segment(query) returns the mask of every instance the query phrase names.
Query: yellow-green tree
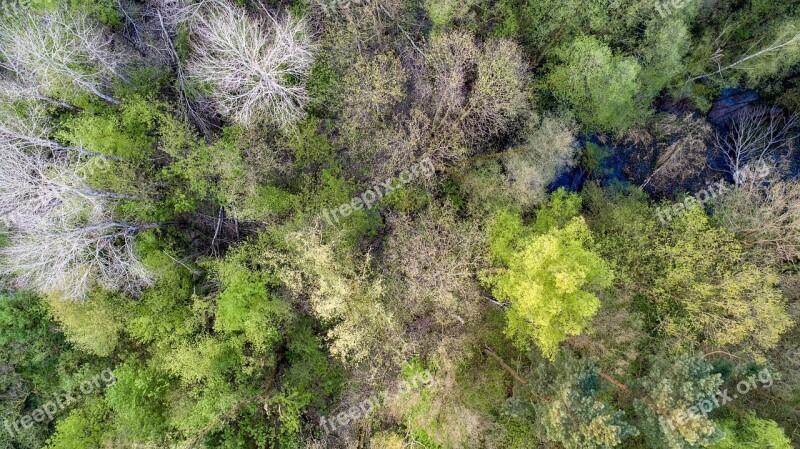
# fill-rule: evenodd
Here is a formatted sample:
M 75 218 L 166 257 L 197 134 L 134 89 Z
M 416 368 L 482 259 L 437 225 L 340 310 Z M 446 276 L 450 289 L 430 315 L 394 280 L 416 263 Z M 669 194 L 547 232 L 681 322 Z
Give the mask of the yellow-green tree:
M 570 336 L 581 334 L 589 325 L 600 305 L 600 299 L 591 292 L 611 286 L 614 275 L 608 264 L 593 250 L 594 243 L 590 230 L 582 217 L 574 217 L 562 227 L 554 227 L 545 233 L 526 237 L 518 245 L 516 251 L 509 254 L 506 270 L 490 279 L 494 296 L 499 299 L 510 303 L 507 313 L 507 335 L 521 348 L 526 348 L 532 339 L 545 356 L 552 359 L 555 355 L 561 342 Z

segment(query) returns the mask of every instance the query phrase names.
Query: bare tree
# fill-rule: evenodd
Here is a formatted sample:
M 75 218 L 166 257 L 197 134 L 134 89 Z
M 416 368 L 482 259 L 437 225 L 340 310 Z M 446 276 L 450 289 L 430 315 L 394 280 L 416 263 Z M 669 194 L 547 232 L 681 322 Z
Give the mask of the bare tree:
M 104 93 L 104 87 L 110 78 L 125 79 L 122 73 L 122 57 L 112 50 L 112 39 L 100 25 L 85 15 L 57 10 L 35 13 L 21 8 L 15 15 L 0 22 L 0 55 L 3 60 L 0 67 L 14 74 L 15 80 L 34 80 L 41 95 L 52 95 L 65 91 L 81 91 L 88 92 L 112 103 L 119 103 L 116 99 Z
M 576 164 L 579 150 L 575 142 L 575 124 L 560 118 L 548 115 L 541 118 L 532 117 L 521 134 L 522 138 L 520 143 L 503 153 L 502 160 L 506 176 L 506 184 L 513 194 L 514 201 L 526 205 L 534 204 L 546 198 L 546 187 L 561 174 Z
M 137 295 L 141 288 L 152 283 L 153 277 L 134 253 L 134 238 L 139 232 L 159 226 L 158 224 L 134 225 L 112 221 L 63 229 L 46 225 L 12 235 L 10 244 L 0 249 L 0 274 L 14 276 L 16 286 L 30 288 L 46 293 L 56 293 L 67 299 L 82 300 L 93 287 L 98 286 Z
M 196 81 L 211 86 L 211 96 L 222 114 L 243 125 L 252 125 L 265 119 L 281 126 L 289 126 L 301 117 L 308 98 L 305 87 L 298 81 L 306 78 L 313 62 L 312 45 L 309 32 L 304 21 L 294 19 L 289 15 L 279 18 L 265 12 L 264 19 L 249 17 L 244 10 L 232 6 L 225 2 L 210 0 L 200 4 L 190 16 L 193 55 L 187 67 L 187 74 Z
M 388 243 L 385 256 L 390 278 L 399 283 L 401 287 L 394 303 L 398 308 L 397 314 L 407 316 L 409 321 L 419 319 L 427 321 L 432 317 L 442 325 L 471 320 L 478 316 L 482 299 L 474 273 L 485 267 L 484 252 L 484 235 L 475 221 L 459 223 L 453 211 L 446 207 L 432 206 L 415 219 L 407 215 L 394 215 L 388 218 L 392 231 Z
M 53 163 L 40 153 L 31 153 L 12 147 L 5 147 L 0 154 L 0 208 L 1 220 L 5 225 L 18 229 L 30 229 L 52 224 L 60 224 L 73 222 L 75 218 L 88 211 L 91 216 L 102 210 L 102 200 L 100 196 L 83 193 L 85 189 L 72 185 L 75 177 L 64 164 Z
M 108 217 L 109 201 L 137 196 L 94 190 L 83 178 L 79 164 L 56 158 L 40 147 L 24 148 L 5 142 L 0 146 L 0 223 L 7 227 L 11 243 L 0 250 L 0 274 L 13 275 L 17 286 L 36 289 L 46 293 L 57 293 L 72 299 L 83 299 L 90 288 L 96 285 L 133 294 L 151 281 L 151 277 L 133 253 L 132 239 L 139 232 L 159 225 L 131 225 L 114 221 Z
M 409 114 L 385 150 L 386 154 L 381 158 L 383 166 L 376 171 L 390 175 L 422 158 L 429 158 L 438 166 L 462 161 L 479 146 L 504 133 L 528 112 L 527 66 L 517 45 L 510 41 L 501 39 L 490 40 L 481 46 L 471 34 L 463 32 L 440 33 L 432 37 L 425 54 L 416 59 L 411 70 L 414 76 L 416 100 Z
M 72 154 L 80 156 L 95 156 L 110 160 L 122 160 L 122 157 L 106 155 L 88 150 L 80 146 L 68 146 L 50 138 L 52 131 L 48 118 L 43 108 L 38 104 L 32 104 L 22 111 L 16 110 L 12 111 L 6 108 L 0 108 L 0 144 L 9 145 L 24 149 L 31 148 L 46 149 L 55 154 L 65 157 Z
M 482 142 L 507 131 L 515 121 L 527 111 L 527 93 L 528 68 L 519 46 L 510 40 L 494 39 L 485 43 L 476 63 L 477 78 L 474 83 L 462 126 L 469 137 L 475 141 Z
M 53 151 L 66 150 L 67 147 L 49 138 L 51 131 L 48 121 L 43 109 L 35 104 L 21 111 L 14 111 L 9 108 L 0 108 L 0 144 L 13 146 L 21 149 L 37 147 L 44 148 Z
M 760 260 L 765 260 L 776 264 L 800 260 L 800 184 L 796 180 L 784 181 L 772 176 L 766 185 L 750 183 L 741 185 L 728 195 L 722 197 L 719 206 L 715 208 L 715 215 L 724 226 L 736 233 L 740 240 L 755 250 Z
M 70 223 L 70 217 L 82 216 L 89 211 L 99 211 L 103 209 L 105 200 L 114 199 L 142 199 L 137 195 L 95 190 L 85 180 L 86 175 L 98 166 L 77 162 L 70 162 L 64 159 L 56 159 L 40 151 L 28 151 L 12 146 L 0 145 L 0 212 L 4 213 L 0 221 L 19 228 L 37 227 L 40 222 L 59 223 Z M 107 164 L 106 160 L 98 159 Z
M 56 105 L 75 111 L 80 111 L 80 108 L 69 103 L 40 93 L 38 87 L 32 82 L 36 81 L 31 79 L 23 80 L 17 80 L 0 74 L 0 97 L 9 102 L 32 99 L 44 101 Z
M 722 154 L 725 158 L 729 172 L 738 185 L 742 180 L 741 174 L 745 172 L 748 166 L 752 168 L 773 165 L 771 159 L 780 152 L 789 148 L 794 137 L 793 133 L 797 120 L 796 116 L 792 115 L 786 116 L 777 109 L 764 107 L 743 108 L 730 120 L 725 132 L 718 132 L 712 142 L 716 150 Z

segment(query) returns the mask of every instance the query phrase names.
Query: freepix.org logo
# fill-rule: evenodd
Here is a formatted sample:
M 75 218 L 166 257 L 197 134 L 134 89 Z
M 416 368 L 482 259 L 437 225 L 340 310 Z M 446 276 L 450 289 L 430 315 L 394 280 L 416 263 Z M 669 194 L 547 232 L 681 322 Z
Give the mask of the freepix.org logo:
M 318 4 L 322 7 L 324 13 L 329 16 L 341 10 L 350 8 L 352 6 L 360 6 L 366 3 L 367 0 L 318 0 Z
M 430 158 L 426 157 L 419 162 L 408 169 L 403 171 L 395 178 L 391 178 L 384 182 L 379 182 L 371 188 L 360 195 L 355 197 L 348 203 L 344 203 L 335 208 L 324 210 L 322 214 L 327 222 L 331 225 L 338 224 L 341 217 L 347 217 L 351 215 L 356 211 L 365 210 L 370 210 L 387 195 L 420 178 L 430 178 L 435 175 L 435 168 Z
M 36 423 L 46 423 L 52 421 L 56 414 L 77 403 L 83 398 L 92 394 L 98 393 L 101 389 L 106 388 L 114 384 L 117 380 L 112 370 L 108 367 L 99 374 L 87 379 L 80 383 L 79 390 L 74 390 L 52 395 L 54 399 L 44 402 L 42 406 L 25 415 L 18 419 L 4 420 L 3 426 L 8 434 L 12 436 L 19 434 L 24 430 L 29 429 Z
M 772 374 L 768 369 L 763 369 L 755 375 L 752 375 L 745 379 L 737 383 L 735 391 L 731 391 L 727 388 L 718 390 L 713 397 L 703 400 L 692 406 L 679 412 L 675 415 L 670 417 L 659 416 L 659 423 L 663 430 L 675 431 L 676 427 L 684 427 L 687 423 L 701 415 L 705 418 L 714 410 L 755 390 L 761 388 L 770 388 L 774 384 Z

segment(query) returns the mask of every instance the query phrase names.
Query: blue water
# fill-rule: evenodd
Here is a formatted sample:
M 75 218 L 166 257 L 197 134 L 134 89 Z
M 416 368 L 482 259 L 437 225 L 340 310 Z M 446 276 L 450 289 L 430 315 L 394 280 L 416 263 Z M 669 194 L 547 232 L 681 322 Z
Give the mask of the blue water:
M 635 179 L 639 181 L 646 178 L 652 168 L 645 162 L 637 163 L 630 157 L 640 151 L 635 148 L 600 144 L 596 134 L 579 138 L 578 144 L 583 152 L 588 141 L 608 150 L 610 155 L 602 160 L 599 167 L 591 173 L 581 164 L 558 177 L 549 187 L 550 191 L 562 188 L 576 192 L 581 191 L 588 180 L 596 180 L 602 187 L 614 182 L 625 184 L 633 184 L 624 173 L 634 173 Z M 715 101 L 707 116 L 707 121 L 714 127 L 714 131 L 724 132 L 726 124 L 732 116 L 742 109 L 758 104 L 759 96 L 756 91 L 731 88 L 723 90 L 720 95 Z M 710 147 L 707 153 L 708 164 L 711 169 L 699 169 L 694 182 L 701 182 L 708 178 L 719 179 L 723 174 L 725 166 L 723 156 L 715 153 Z M 800 175 L 800 160 L 793 158 L 790 177 L 796 177 Z M 660 111 L 672 113 L 680 112 L 679 108 L 684 107 L 677 104 L 662 107 Z M 675 191 L 686 190 L 686 186 L 676 186 Z M 732 183 L 732 178 L 727 180 Z

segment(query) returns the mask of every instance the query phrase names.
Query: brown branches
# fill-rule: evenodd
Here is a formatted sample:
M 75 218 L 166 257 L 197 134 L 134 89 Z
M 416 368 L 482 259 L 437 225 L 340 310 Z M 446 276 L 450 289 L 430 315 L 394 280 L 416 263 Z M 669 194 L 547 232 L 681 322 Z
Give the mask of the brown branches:
M 505 363 L 503 359 L 493 351 L 486 345 L 484 345 L 484 351 L 495 360 L 516 380 L 523 385 L 527 386 L 528 382 L 523 379 L 515 370 Z

